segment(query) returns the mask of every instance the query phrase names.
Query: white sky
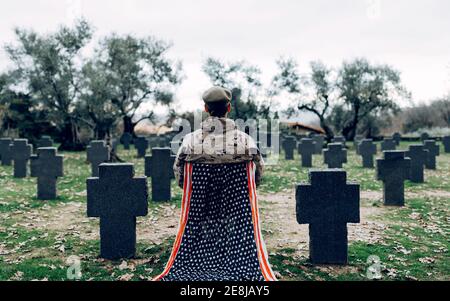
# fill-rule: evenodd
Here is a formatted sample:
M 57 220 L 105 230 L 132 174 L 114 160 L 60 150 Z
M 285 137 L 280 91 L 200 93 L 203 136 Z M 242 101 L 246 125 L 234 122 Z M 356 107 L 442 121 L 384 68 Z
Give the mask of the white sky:
M 308 61 L 319 59 L 329 65 L 336 67 L 345 59 L 364 56 L 374 63 L 388 63 L 401 71 L 404 83 L 413 94 L 414 102 L 426 101 L 450 92 L 450 1 L 446 0 L 309 0 L 229 0 L 225 1 L 209 0 L 88 0 L 16 0 L 2 2 L 0 8 L 0 44 L 11 42 L 14 38 L 12 30 L 15 26 L 30 28 L 43 32 L 55 30 L 60 23 L 70 24 L 76 16 L 83 15 L 96 27 L 96 38 L 114 31 L 120 33 L 134 33 L 141 36 L 151 34 L 173 42 L 172 57 L 183 61 L 186 79 L 176 94 L 181 108 L 190 110 L 201 107 L 200 95 L 211 85 L 201 71 L 201 63 L 209 55 L 227 60 L 245 59 L 261 68 L 263 72 L 263 80 L 268 84 L 275 71 L 275 59 L 281 55 L 296 57 L 303 72 L 307 72 Z M 0 71 L 8 64 L 4 53 L 0 51 Z

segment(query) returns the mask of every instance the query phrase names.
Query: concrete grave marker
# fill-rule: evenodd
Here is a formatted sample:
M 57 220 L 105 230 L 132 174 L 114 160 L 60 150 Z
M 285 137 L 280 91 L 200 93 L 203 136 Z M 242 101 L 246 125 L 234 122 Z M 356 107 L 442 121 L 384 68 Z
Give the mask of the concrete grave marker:
M 23 178 L 27 177 L 27 170 L 28 162 L 31 156 L 33 151 L 33 147 L 29 144 L 27 139 L 14 139 L 11 149 L 13 162 L 14 162 L 14 178 Z
M 133 139 L 133 137 L 131 133 L 126 132 L 124 133 L 123 133 L 120 139 L 121 144 L 123 145 L 125 150 L 129 150 L 130 148 L 130 144 L 132 143 Z
M 326 171 L 311 171 L 309 176 L 310 180 L 310 184 L 302 184 L 297 186 L 296 193 L 296 214 L 298 223 L 303 224 L 309 224 L 310 248 L 310 259 L 313 264 L 348 264 L 348 252 L 347 223 L 360 223 L 360 190 L 359 185 L 347 182 L 346 172 L 342 170 L 328 170 Z
M 57 149 L 52 147 L 48 148 L 38 148 L 37 155 L 32 155 L 30 164 L 31 170 L 31 177 L 37 177 L 37 198 L 40 200 L 53 200 L 57 198 L 57 178 L 63 176 L 63 155 L 57 155 Z
M 360 135 L 356 135 L 354 139 L 354 147 L 357 155 L 360 155 L 359 148 L 359 146 L 361 142 L 364 138 L 364 137 Z
M 443 136 L 443 142 L 442 140 L 444 147 L 445 154 L 446 153 L 450 153 L 450 136 L 445 136 L 444 138 Z
M 163 201 L 167 201 L 171 200 L 171 181 L 174 177 L 173 167 L 175 158 L 171 154 L 171 148 L 152 148 L 152 156 L 145 156 L 145 175 L 152 178 L 152 201 L 158 202 Z
M 137 149 L 137 157 L 140 158 L 144 158 L 146 154 L 147 150 L 149 146 L 149 143 L 146 137 L 144 137 L 140 136 L 142 137 L 137 137 L 134 141 L 135 148 Z
M 13 140 L 10 138 L 1 138 L 0 141 L 0 152 L 1 164 L 4 166 L 11 166 L 12 164 L 12 145 L 11 147 Z
M 311 138 L 314 140 L 315 144 L 315 154 L 320 155 L 322 155 L 323 149 L 323 147 L 325 143 L 325 137 L 321 135 L 315 135 Z
M 374 144 L 372 139 L 365 139 L 360 142 L 359 147 L 359 152 L 362 157 L 363 167 L 366 168 L 374 168 L 374 157 L 377 153 L 377 148 L 376 144 Z
M 101 246 L 100 257 L 112 260 L 134 257 L 136 252 L 136 216 L 146 216 L 148 212 L 148 196 L 147 181 L 145 177 L 134 177 L 134 164 L 104 164 L 99 165 L 99 178 L 91 178 L 87 179 L 87 217 L 100 217 L 100 244 Z
M 396 132 L 397 133 L 394 133 L 392 137 L 396 143 L 397 146 L 401 146 L 400 145 L 402 139 L 402 135 L 400 133 Z
M 285 159 L 288 160 L 294 160 L 294 151 L 297 147 L 297 141 L 295 137 L 293 136 L 288 136 L 284 138 L 283 143 L 283 148 L 285 152 Z
M 396 150 L 396 145 L 397 147 L 396 141 L 392 138 L 385 138 L 381 143 L 381 150 L 384 151 L 392 151 Z
M 344 147 L 342 143 L 331 143 L 327 145 L 329 146 L 328 147 L 324 152 L 324 163 L 328 165 L 328 168 L 342 168 L 343 164 L 348 162 L 347 161 L 347 151 Z
M 344 147 L 346 147 L 346 141 L 345 137 L 341 136 L 336 136 L 332 139 L 332 143 L 339 143 L 343 144 Z
M 305 138 L 303 138 L 298 145 L 298 151 L 301 156 L 302 166 L 302 167 L 306 167 L 308 168 L 312 167 L 312 155 L 315 153 L 316 149 L 315 143 L 313 139 Z
M 425 165 L 426 168 L 431 170 L 435 170 L 436 168 L 436 157 L 440 155 L 440 149 L 439 145 L 436 144 L 436 141 L 432 140 L 426 140 L 424 143 L 424 149 L 428 151 L 428 158 Z
M 410 175 L 411 162 L 411 158 L 405 158 L 405 151 L 384 151 L 384 159 L 377 159 L 377 179 L 383 181 L 383 190 L 384 204 L 390 206 L 404 206 L 404 181 L 408 179 Z
M 91 175 L 94 177 L 98 177 L 99 173 L 99 168 L 98 168 L 101 163 L 108 162 L 110 159 L 110 152 L 108 146 L 107 146 L 105 141 L 92 141 L 88 147 L 87 148 L 87 159 L 91 164 Z
M 428 159 L 428 150 L 426 150 L 422 144 L 409 145 L 409 151 L 406 152 L 405 156 L 411 159 L 410 177 L 409 178 L 410 181 L 416 183 L 424 183 L 424 167 Z
M 53 140 L 48 136 L 42 136 L 41 139 L 38 140 L 37 144 L 38 148 L 43 148 L 52 147 L 53 145 Z
M 422 133 L 420 137 L 421 141 L 424 143 L 425 141 L 430 139 L 430 137 L 428 133 Z

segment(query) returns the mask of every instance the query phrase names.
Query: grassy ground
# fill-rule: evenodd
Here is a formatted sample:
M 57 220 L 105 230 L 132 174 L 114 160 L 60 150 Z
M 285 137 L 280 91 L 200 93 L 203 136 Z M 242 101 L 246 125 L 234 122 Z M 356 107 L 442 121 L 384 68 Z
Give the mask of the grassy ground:
M 58 200 L 46 202 L 36 200 L 36 179 L 13 179 L 11 167 L 0 167 L 0 280 L 67 280 L 68 269 L 73 262 L 71 256 L 75 255 L 80 259 L 82 275 L 81 280 L 147 280 L 161 272 L 169 256 L 174 237 L 174 225 L 177 221 L 182 191 L 173 183 L 173 199 L 170 203 L 156 204 L 150 201 L 150 212 L 148 217 L 139 219 L 138 229 L 149 228 L 148 233 L 163 222 L 167 222 L 168 234 L 155 239 L 139 239 L 136 259 L 114 262 L 99 259 L 98 220 L 85 218 L 86 189 L 85 183 L 90 171 L 83 153 L 65 153 L 65 176 L 58 182 L 59 196 Z M 370 223 L 384 224 L 380 239 L 374 243 L 371 239 L 349 242 L 349 265 L 344 267 L 330 266 L 313 266 L 308 261 L 306 253 L 292 246 L 269 244 L 270 261 L 279 278 L 286 280 L 366 280 L 370 278 L 385 280 L 450 280 L 449 239 L 450 155 L 446 154 L 438 158 L 438 171 L 427 171 L 425 184 L 418 185 L 406 182 L 407 204 L 405 208 L 387 208 L 382 215 L 368 216 Z M 264 181 L 259 190 L 261 194 L 275 198 L 292 193 L 296 183 L 307 181 L 307 170 L 300 168 L 297 156 L 295 161 L 280 160 L 279 164 L 267 168 Z M 379 193 L 382 189 L 381 183 L 375 180 L 375 171 L 360 168 L 361 162 L 354 152 L 350 150 L 348 163 L 345 168 L 348 172 L 348 180 L 360 183 L 363 193 Z M 134 158 L 134 151 L 120 150 L 120 156 L 129 162 L 135 163 L 136 175 L 143 175 L 144 161 Z M 265 224 L 263 220 L 264 235 L 268 240 L 287 229 L 281 229 L 269 220 Z M 382 208 L 379 197 L 362 201 L 362 209 Z M 64 226 L 56 227 L 49 222 L 62 214 Z M 261 197 L 262 213 L 270 212 L 270 204 Z M 322 156 L 315 156 L 313 165 L 322 168 Z M 380 264 L 375 264 L 379 258 Z

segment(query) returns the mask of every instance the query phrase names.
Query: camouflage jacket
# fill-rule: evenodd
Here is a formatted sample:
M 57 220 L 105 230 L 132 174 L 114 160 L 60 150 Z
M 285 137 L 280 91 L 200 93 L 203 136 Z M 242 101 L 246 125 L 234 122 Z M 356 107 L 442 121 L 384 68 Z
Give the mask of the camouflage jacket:
M 234 121 L 226 118 L 218 118 L 209 117 L 202 124 L 200 129 L 185 136 L 181 145 L 178 151 L 174 166 L 174 173 L 180 187 L 183 185 L 183 178 L 184 162 L 211 164 L 220 164 L 250 162 L 254 162 L 256 166 L 256 176 L 255 174 L 256 185 L 260 184 L 263 173 L 264 166 L 264 162 L 255 142 L 249 135 L 237 129 Z

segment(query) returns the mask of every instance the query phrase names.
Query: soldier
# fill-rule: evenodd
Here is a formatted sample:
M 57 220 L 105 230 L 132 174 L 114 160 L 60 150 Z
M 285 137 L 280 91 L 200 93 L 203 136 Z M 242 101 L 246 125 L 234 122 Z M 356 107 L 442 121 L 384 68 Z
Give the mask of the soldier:
M 202 123 L 202 128 L 186 136 L 179 150 L 174 166 L 174 172 L 180 186 L 184 189 L 180 226 L 171 255 L 164 271 L 154 280 L 173 281 L 270 281 L 276 280 L 270 266 L 259 226 L 259 219 L 256 190 L 255 186 L 260 183 L 263 170 L 263 160 L 254 140 L 236 127 L 234 121 L 226 118 L 231 109 L 232 93 L 224 88 L 214 87 L 204 93 L 205 110 L 210 116 Z
M 231 91 L 218 87 L 214 87 L 204 93 L 203 100 L 205 103 L 205 111 L 211 116 L 203 122 L 201 129 L 189 134 L 185 137 L 177 155 L 174 166 L 174 170 L 176 178 L 180 187 L 183 188 L 183 169 L 186 162 L 194 163 L 225 164 L 231 163 L 254 162 L 256 169 L 256 185 L 259 186 L 263 174 L 264 162 L 260 152 L 254 140 L 247 134 L 237 129 L 234 121 L 226 117 L 231 111 Z

